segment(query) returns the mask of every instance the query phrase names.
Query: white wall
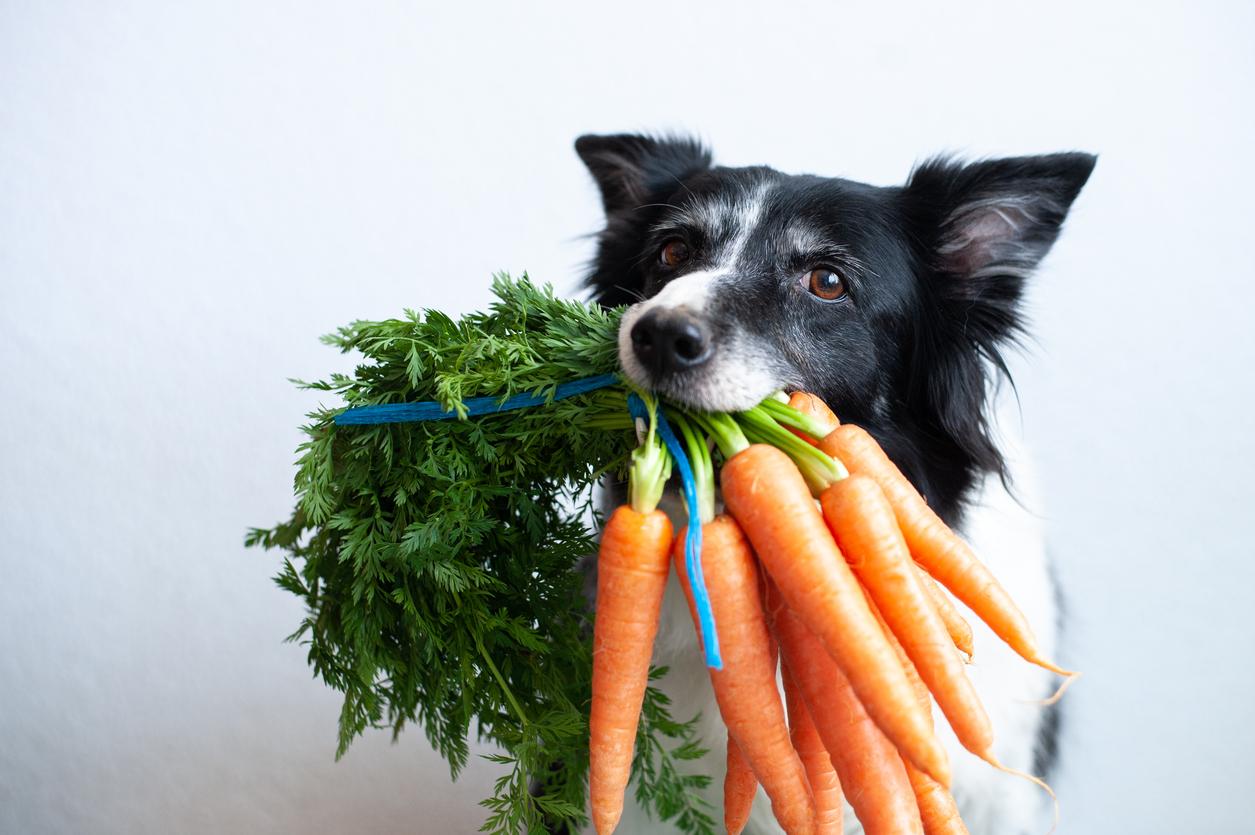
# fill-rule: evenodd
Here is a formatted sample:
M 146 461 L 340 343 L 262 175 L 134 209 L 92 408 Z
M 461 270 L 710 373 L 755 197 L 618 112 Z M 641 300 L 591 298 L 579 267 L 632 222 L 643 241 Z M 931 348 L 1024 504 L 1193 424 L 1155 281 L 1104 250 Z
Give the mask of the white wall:
M 473 831 L 492 767 L 477 765 L 454 787 L 419 733 L 369 736 L 333 765 L 337 696 L 310 678 L 300 648 L 279 643 L 299 618 L 298 602 L 270 585 L 274 556 L 242 549 L 243 530 L 287 513 L 298 422 L 315 401 L 285 382 L 347 367 L 317 336 L 346 321 L 424 305 L 465 312 L 485 303 L 489 272 L 508 267 L 571 288 L 598 223 L 598 200 L 569 145 L 581 131 L 688 128 L 711 140 L 721 161 L 898 182 L 916 159 L 944 148 L 982 155 L 1083 148 L 1102 157 L 1031 297 L 1038 344 L 1019 372 L 1026 430 L 1045 472 L 1052 543 L 1072 601 L 1070 662 L 1089 673 L 1068 697 L 1067 768 L 1058 785 L 1066 833 L 1239 832 L 1255 815 L 1249 753 L 1255 746 L 1251 428 L 1254 288 L 1251 254 L 1253 16 L 1250 4 L 808 4 L 758 11 L 728 3 L 699 9 L 678 3 L 441 5 L 344 4 L 338 11 L 302 3 L 0 3 L 0 7 L 0 523 L 0 832 Z

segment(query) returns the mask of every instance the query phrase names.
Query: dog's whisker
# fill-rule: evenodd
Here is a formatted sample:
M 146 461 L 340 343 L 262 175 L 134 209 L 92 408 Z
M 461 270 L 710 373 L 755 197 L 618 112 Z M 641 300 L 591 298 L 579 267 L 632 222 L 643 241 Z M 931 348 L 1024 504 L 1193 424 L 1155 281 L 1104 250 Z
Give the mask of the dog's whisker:
M 637 301 L 643 301 L 647 298 L 643 291 L 637 289 L 632 287 L 620 284 L 614 285 L 615 289 L 620 291 Z

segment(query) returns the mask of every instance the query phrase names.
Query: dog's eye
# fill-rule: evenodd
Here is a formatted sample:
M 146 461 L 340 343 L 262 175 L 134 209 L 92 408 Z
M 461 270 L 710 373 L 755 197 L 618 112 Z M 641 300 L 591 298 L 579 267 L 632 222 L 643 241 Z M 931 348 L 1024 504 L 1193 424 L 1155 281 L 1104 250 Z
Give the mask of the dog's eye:
M 834 301 L 843 297 L 846 293 L 845 285 L 840 276 L 833 270 L 826 268 L 818 268 L 809 271 L 802 276 L 802 284 L 810 293 L 820 299 L 827 301 Z
M 678 239 L 674 239 L 664 244 L 659 253 L 659 260 L 662 265 L 669 267 L 676 267 L 687 261 L 690 256 L 690 251 L 688 245 L 683 241 Z

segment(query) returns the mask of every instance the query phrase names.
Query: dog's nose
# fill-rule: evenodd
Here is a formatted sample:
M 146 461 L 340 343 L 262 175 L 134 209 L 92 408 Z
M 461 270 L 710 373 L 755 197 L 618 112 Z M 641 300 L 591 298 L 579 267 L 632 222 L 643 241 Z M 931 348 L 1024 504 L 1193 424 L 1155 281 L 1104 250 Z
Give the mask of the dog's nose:
M 711 354 L 709 338 L 705 329 L 695 317 L 683 311 L 656 309 L 646 313 L 634 324 L 630 333 L 634 352 L 638 360 L 650 371 L 657 374 L 677 372 L 693 368 L 705 362 Z

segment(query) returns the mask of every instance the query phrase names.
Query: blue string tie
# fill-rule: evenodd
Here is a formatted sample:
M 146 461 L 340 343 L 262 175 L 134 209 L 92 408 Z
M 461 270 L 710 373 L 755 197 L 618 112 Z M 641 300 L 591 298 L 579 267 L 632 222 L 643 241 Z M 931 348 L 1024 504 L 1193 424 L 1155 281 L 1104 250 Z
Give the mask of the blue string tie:
M 685 545 L 685 566 L 697 613 L 707 667 L 720 671 L 723 666 L 714 616 L 705 582 L 701 558 L 702 542 L 702 526 L 696 481 L 686 452 L 664 416 L 660 408 L 656 413 L 657 430 L 673 459 L 680 474 L 688 517 Z M 631 393 L 628 398 L 628 406 L 632 417 L 648 421 L 650 416 L 647 406 L 637 394 Z
M 526 393 L 504 398 L 490 396 L 469 398 L 463 401 L 467 416 L 475 416 L 505 412 L 541 405 L 617 384 L 619 380 L 616 374 L 611 373 L 583 378 L 557 385 L 550 396 Z M 349 408 L 337 414 L 334 419 L 335 425 L 369 425 L 457 419 L 460 415 L 435 400 L 409 403 L 382 404 Z

